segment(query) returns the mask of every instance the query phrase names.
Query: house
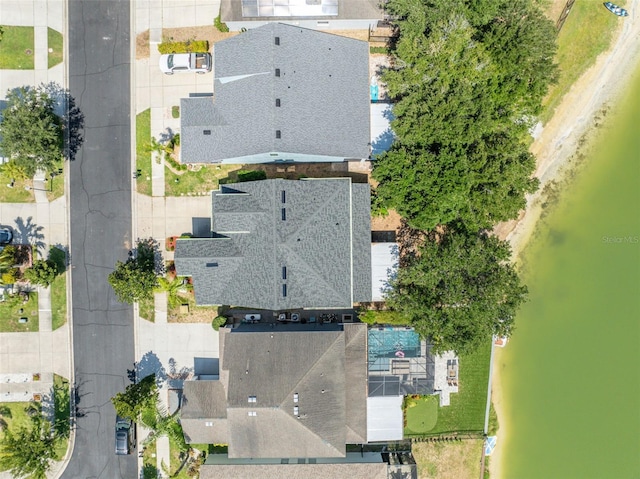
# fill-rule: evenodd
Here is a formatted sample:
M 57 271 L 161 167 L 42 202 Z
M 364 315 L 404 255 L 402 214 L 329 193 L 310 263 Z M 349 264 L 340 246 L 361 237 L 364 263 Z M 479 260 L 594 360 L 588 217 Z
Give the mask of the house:
M 181 99 L 181 163 L 228 163 L 239 164 L 277 162 L 312 162 L 358 160 L 369 158 L 371 147 L 369 81 L 369 46 L 366 42 L 280 23 L 270 23 L 215 44 L 215 62 L 214 96 L 197 96 Z
M 329 29 L 363 29 L 368 30 L 376 26 L 385 16 L 378 0 L 317 0 L 313 1 L 303 0 L 221 0 L 221 20 L 226 23 L 231 31 L 240 31 L 244 29 L 249 29 L 274 21 L 288 23 L 306 28 Z
M 353 183 L 350 178 L 293 180 L 275 179 L 224 185 L 212 192 L 212 223 L 213 237 L 203 238 L 177 239 L 174 260 L 178 275 L 192 277 L 197 305 L 231 305 L 278 311 L 305 308 L 352 308 L 354 303 L 371 301 L 370 185 Z
M 221 328 L 219 336 L 220 345 L 219 378 L 214 380 L 197 380 L 184 382 L 181 421 L 187 443 L 227 443 L 229 458 L 342 458 L 346 456 L 346 444 L 366 443 L 367 355 L 367 326 L 361 322 L 348 324 L 302 325 L 241 325 L 235 329 Z

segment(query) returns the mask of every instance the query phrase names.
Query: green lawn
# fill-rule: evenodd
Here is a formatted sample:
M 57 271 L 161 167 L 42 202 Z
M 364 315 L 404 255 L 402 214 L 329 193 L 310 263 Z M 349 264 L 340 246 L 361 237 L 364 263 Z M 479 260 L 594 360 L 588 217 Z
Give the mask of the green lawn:
M 558 83 L 552 86 L 544 102 L 544 109 L 540 116 L 543 123 L 549 121 L 557 107 L 574 82 L 594 63 L 598 55 L 606 50 L 610 45 L 613 32 L 621 20 L 607 11 L 600 2 L 576 1 L 557 39 L 558 48 L 556 60 L 560 68 L 560 74 Z M 625 2 L 615 2 L 622 6 Z
M 6 403 L 0 403 L 0 415 L 7 424 L 10 430 L 14 431 L 21 427 L 29 426 L 31 420 L 24 410 L 32 403 L 28 402 L 8 402 Z M 0 427 L 0 438 L 4 437 L 3 431 Z
M 0 69 L 34 69 L 34 28 L 23 26 L 2 26 L 4 32 L 2 40 L 0 43 Z
M 68 441 L 70 433 L 70 388 L 68 379 L 54 373 L 54 380 L 55 422 L 54 429 L 58 434 L 61 439 L 56 444 L 56 454 L 58 458 L 64 457 L 68 447 Z
M 63 38 L 61 33 L 48 27 L 47 38 L 48 36 L 48 68 L 51 68 L 56 65 L 63 61 Z
M 143 460 L 142 479 L 157 479 L 158 475 L 157 463 L 155 455 L 156 453 L 156 443 L 154 442 L 145 447 L 143 454 Z
M 64 179 L 65 178 L 63 173 L 62 173 L 51 178 L 50 175 L 46 185 L 49 191 L 47 193 L 47 197 L 50 202 L 64 195 L 65 192 L 64 189 L 65 184 Z M 64 164 L 60 162 L 60 167 L 63 168 Z
M 57 275 L 51 286 L 52 317 L 52 328 L 55 330 L 65 324 L 67 319 L 66 288 L 66 274 Z
M 190 193 L 196 195 L 204 193 L 209 194 L 211 190 L 217 189 L 221 179 L 226 178 L 230 172 L 241 169 L 241 165 L 204 165 L 196 171 L 185 171 L 180 174 L 176 174 L 167 167 L 165 167 L 165 196 L 185 196 Z
M 434 395 L 422 396 L 418 398 L 413 398 L 407 397 L 405 401 L 406 405 L 405 413 L 406 425 L 404 432 L 405 436 L 411 436 L 425 434 L 432 430 L 437 423 L 438 417 L 439 402 L 438 397 Z
M 32 190 L 26 190 L 24 186 L 31 186 L 33 184 L 31 179 L 26 180 L 12 178 L 0 170 L 0 203 L 27 203 L 34 202 L 35 200 Z M 13 187 L 9 187 L 12 179 L 15 179 Z
M 147 320 L 151 322 L 155 322 L 155 310 L 154 299 L 152 298 L 150 299 L 144 299 L 138 303 L 139 307 L 139 316 L 142 318 Z
M 39 330 L 38 313 L 38 294 L 35 292 L 29 293 L 29 301 L 25 304 L 21 298 L 17 295 L 5 297 L 5 301 L 0 302 L 0 332 L 36 332 Z M 19 319 L 25 317 L 29 320 L 25 323 L 19 323 Z
M 149 149 L 151 138 L 150 108 L 136 115 L 136 167 L 139 173 L 136 182 L 137 188 L 137 192 L 143 194 L 152 195 L 151 176 L 151 153 Z
M 412 324 L 403 316 L 399 312 L 390 310 L 384 311 L 368 310 L 368 311 L 359 313 L 358 317 L 363 322 L 370 324 L 383 324 L 403 326 Z
M 450 395 L 450 406 L 439 407 L 437 424 L 428 434 L 438 434 L 459 431 L 482 432 L 484 426 L 491 347 L 491 342 L 471 355 L 460 355 L 460 369 L 459 392 Z

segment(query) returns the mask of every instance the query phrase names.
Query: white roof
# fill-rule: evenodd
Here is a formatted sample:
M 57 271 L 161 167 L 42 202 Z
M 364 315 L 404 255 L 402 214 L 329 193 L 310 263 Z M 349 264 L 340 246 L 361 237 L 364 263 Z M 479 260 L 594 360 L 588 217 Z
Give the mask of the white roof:
M 384 293 L 388 287 L 388 280 L 395 275 L 398 265 L 398 243 L 372 243 L 371 248 L 372 294 L 372 301 L 380 301 L 384 300 Z
M 403 440 L 403 417 L 402 404 L 403 396 L 376 396 L 367 398 L 367 442 Z

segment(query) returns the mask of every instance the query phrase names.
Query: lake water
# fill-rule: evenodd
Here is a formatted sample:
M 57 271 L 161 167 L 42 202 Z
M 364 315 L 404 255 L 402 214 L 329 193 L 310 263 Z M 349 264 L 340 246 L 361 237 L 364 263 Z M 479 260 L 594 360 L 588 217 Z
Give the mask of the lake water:
M 547 225 L 525 250 L 525 279 L 530 291 L 530 300 L 518 314 L 517 329 L 507 347 L 498 357 L 504 391 L 505 412 L 502 420 L 508 422 L 508 440 L 503 446 L 503 478 L 607 478 L 640 478 L 640 99 L 640 68 L 623 109 L 610 120 L 614 126 L 601 146 L 591 156 L 586 167 L 548 218 Z

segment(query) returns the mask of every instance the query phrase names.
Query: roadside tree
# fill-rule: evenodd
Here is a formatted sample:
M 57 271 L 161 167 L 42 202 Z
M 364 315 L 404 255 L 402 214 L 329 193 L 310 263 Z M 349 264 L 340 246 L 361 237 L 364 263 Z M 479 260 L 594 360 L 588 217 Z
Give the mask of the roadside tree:
M 114 291 L 119 301 L 131 304 L 137 301 L 152 298 L 154 289 L 159 286 L 158 277 L 159 270 L 156 266 L 156 260 L 157 244 L 151 239 L 146 240 L 140 240 L 137 245 L 136 252 L 131 254 L 125 263 L 118 261 L 114 271 L 108 275 L 108 280 Z
M 127 386 L 123 393 L 118 393 L 111 399 L 117 414 L 121 417 L 129 419 L 133 421 L 137 421 L 143 411 L 148 408 L 156 409 L 158 395 L 155 374 L 151 374 L 138 382 Z
M 495 335 L 509 337 L 513 329 L 514 317 L 519 306 L 526 300 L 527 288 L 521 282 L 513 266 L 510 262 L 510 247 L 507 243 L 485 233 L 471 234 L 465 231 L 448 228 L 444 233 L 432 232 L 415 254 L 405 255 L 396 278 L 392 282 L 387 298 L 389 306 L 406 316 L 421 335 L 430 339 L 436 353 L 454 349 L 458 354 L 471 352 L 488 341 Z
M 54 111 L 54 101 L 44 86 L 35 88 L 24 87 L 7 91 L 7 107 L 3 110 L 0 125 L 0 147 L 6 156 L 28 177 L 32 177 L 39 168 L 49 173 L 57 171 L 62 160 L 63 150 L 63 142 L 62 121 Z

